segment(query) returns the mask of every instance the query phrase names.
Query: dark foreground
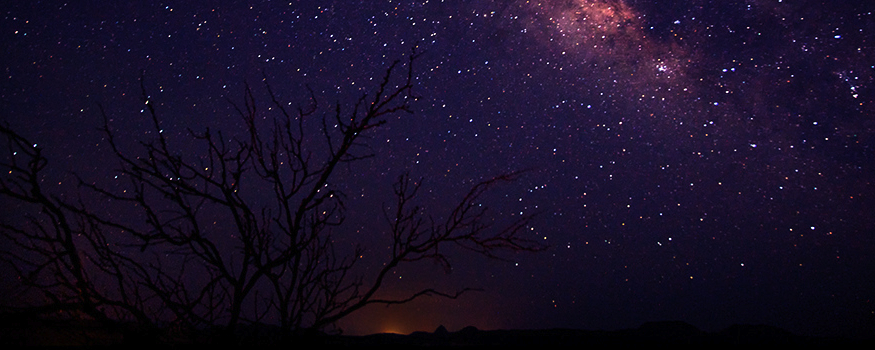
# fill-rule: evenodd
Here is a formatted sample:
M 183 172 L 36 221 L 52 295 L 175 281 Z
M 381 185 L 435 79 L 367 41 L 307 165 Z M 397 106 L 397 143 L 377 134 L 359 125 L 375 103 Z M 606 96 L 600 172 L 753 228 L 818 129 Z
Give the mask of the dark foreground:
M 829 345 L 875 345 L 875 338 L 861 339 L 798 336 L 779 328 L 761 325 L 735 325 L 718 332 L 704 332 L 689 324 L 675 321 L 647 323 L 636 329 L 612 331 L 595 331 L 564 329 L 532 330 L 496 330 L 486 331 L 468 327 L 456 332 L 449 332 L 442 326 L 432 333 L 416 332 L 408 335 L 392 334 L 378 334 L 366 336 L 351 336 L 316 334 L 302 335 L 285 334 L 270 326 L 251 326 L 240 330 L 230 337 L 226 333 L 205 331 L 192 334 L 171 333 L 165 330 L 155 331 L 147 335 L 142 332 L 133 333 L 109 330 L 95 323 L 83 322 L 65 322 L 10 318 L 7 314 L 0 323 L 0 345 L 37 346 L 107 347 L 121 347 L 150 345 L 175 346 L 206 345 L 227 345 L 231 342 L 246 346 L 287 347 L 294 345 L 345 347 L 378 346 L 419 347 L 472 347 L 563 346 L 669 345 L 678 346 L 777 344 L 810 346 Z

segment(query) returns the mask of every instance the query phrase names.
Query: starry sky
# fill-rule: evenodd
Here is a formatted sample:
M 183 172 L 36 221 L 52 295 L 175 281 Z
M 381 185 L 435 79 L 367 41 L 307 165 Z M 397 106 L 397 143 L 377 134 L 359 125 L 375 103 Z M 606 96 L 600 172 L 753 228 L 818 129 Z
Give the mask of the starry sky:
M 438 212 L 460 198 L 475 181 L 529 168 L 519 180 L 496 188 L 485 201 L 498 220 L 538 213 L 526 235 L 550 247 L 539 253 L 507 253 L 502 261 L 451 251 L 452 273 L 427 262 L 398 268 L 386 286 L 385 295 L 403 294 L 428 285 L 451 291 L 466 287 L 481 288 L 456 300 L 426 298 L 404 306 L 366 308 L 339 322 L 346 334 L 429 331 L 442 324 L 452 331 L 470 325 L 483 329 L 583 328 L 607 330 L 636 327 L 647 321 L 681 320 L 712 332 L 736 323 L 775 325 L 799 334 L 865 336 L 875 331 L 875 71 L 875 5 L 866 1 L 747 0 L 593 0 L 265 1 L 226 1 L 15 1 L 2 5 L 0 107 L 4 121 L 45 148 L 51 170 L 45 178 L 59 193 L 74 194 L 72 171 L 97 183 L 113 186 L 98 106 L 103 106 L 121 137 L 137 141 L 151 129 L 140 98 L 141 75 L 167 135 L 188 153 L 188 129 L 219 128 L 231 134 L 244 128 L 228 100 L 242 102 L 244 84 L 249 83 L 260 102 L 271 102 L 261 81 L 266 80 L 281 99 L 297 105 L 306 101 L 308 85 L 323 102 L 348 104 L 376 87 L 391 62 L 405 57 L 414 46 L 421 55 L 414 63 L 414 113 L 393 116 L 367 140 L 378 156 L 346 167 L 337 186 L 349 197 L 348 241 L 363 241 L 370 247 L 365 264 L 378 263 L 382 247 L 374 209 L 391 198 L 391 182 L 404 171 L 424 179 L 423 200 Z

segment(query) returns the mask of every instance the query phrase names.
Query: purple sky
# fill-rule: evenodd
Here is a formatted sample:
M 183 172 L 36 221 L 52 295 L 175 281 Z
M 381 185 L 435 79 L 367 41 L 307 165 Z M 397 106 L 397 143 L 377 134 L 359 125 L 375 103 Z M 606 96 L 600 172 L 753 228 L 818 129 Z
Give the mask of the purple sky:
M 506 254 L 507 261 L 492 261 L 463 251 L 452 251 L 452 274 L 429 262 L 400 267 L 385 287 L 386 296 L 432 285 L 449 292 L 465 287 L 483 288 L 454 301 L 431 297 L 403 306 L 366 308 L 339 323 L 347 334 L 432 330 L 442 323 L 452 332 L 470 324 L 479 328 L 552 328 L 619 329 L 659 320 L 682 320 L 708 331 L 739 323 L 770 324 L 804 335 L 871 335 L 875 327 L 875 190 L 875 92 L 875 8 L 867 1 L 828 2 L 763 0 L 717 1 L 566 0 L 562 1 L 290 1 L 162 1 L 132 5 L 111 1 L 18 1 L 3 5 L 0 40 L 5 46 L 0 101 L 4 121 L 45 148 L 52 168 L 46 179 L 64 194 L 74 190 L 71 171 L 112 188 L 113 167 L 98 128 L 102 121 L 97 105 L 103 104 L 125 143 L 142 138 L 149 125 L 140 101 L 140 71 L 167 133 L 184 156 L 197 157 L 186 130 L 221 129 L 232 135 L 243 127 L 226 98 L 241 103 L 244 82 L 249 82 L 266 110 L 270 101 L 261 83 L 263 72 L 281 100 L 301 104 L 308 84 L 323 102 L 350 105 L 361 93 L 375 88 L 390 62 L 403 58 L 417 41 L 422 56 L 415 64 L 415 113 L 396 116 L 368 136 L 377 156 L 344 169 L 336 185 L 348 196 L 349 218 L 337 235 L 343 244 L 361 241 L 370 249 L 363 265 L 378 264 L 385 247 L 378 207 L 391 198 L 391 182 L 404 171 L 424 178 L 423 201 L 437 212 L 458 200 L 475 181 L 522 169 L 534 169 L 514 183 L 495 188 L 486 202 L 500 221 L 525 213 L 540 213 L 527 233 L 551 247 L 542 253 Z

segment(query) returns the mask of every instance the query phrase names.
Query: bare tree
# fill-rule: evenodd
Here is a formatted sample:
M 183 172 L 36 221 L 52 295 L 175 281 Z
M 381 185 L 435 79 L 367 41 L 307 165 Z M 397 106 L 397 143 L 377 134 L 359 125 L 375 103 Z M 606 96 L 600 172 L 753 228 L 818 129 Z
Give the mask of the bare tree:
M 39 148 L 7 126 L 0 126 L 9 153 L 1 166 L 0 195 L 37 210 L 26 222 L 2 222 L 2 234 L 11 244 L 1 253 L 4 260 L 15 269 L 24 287 L 42 292 L 45 299 L 27 307 L 32 310 L 68 310 L 106 321 L 135 321 L 145 325 L 173 325 L 185 328 L 222 327 L 230 331 L 242 323 L 276 321 L 286 330 L 322 330 L 355 311 L 372 304 L 402 304 L 427 295 L 455 298 L 467 290 L 445 292 L 427 288 L 395 300 L 378 296 L 385 279 L 399 264 L 431 259 L 448 266 L 450 260 L 441 250 L 450 244 L 496 259 L 502 251 L 535 251 L 542 247 L 521 235 L 533 217 L 524 215 L 507 225 L 498 227 L 481 202 L 483 195 L 497 183 L 514 180 L 519 173 L 506 174 L 475 184 L 448 213 L 432 216 L 414 203 L 421 183 L 404 173 L 393 186 L 395 202 L 384 214 L 392 248 L 378 272 L 368 275 L 353 269 L 362 248 L 349 252 L 336 246 L 333 235 L 342 232 L 346 210 L 343 193 L 330 186 L 342 165 L 375 156 L 362 137 L 386 122 L 388 116 L 412 112 L 415 51 L 403 62 L 393 62 L 373 94 L 361 96 L 349 109 L 338 104 L 329 112 L 317 117 L 318 101 L 311 90 L 308 105 L 291 111 L 265 83 L 274 117 L 259 109 L 254 94 L 247 84 L 241 105 L 230 101 L 245 125 L 246 136 L 229 140 L 219 131 L 188 132 L 203 151 L 194 158 L 174 153 L 142 78 L 142 98 L 151 119 L 153 139 L 140 142 L 139 151 L 129 151 L 120 143 L 104 111 L 103 132 L 118 164 L 119 178 L 127 182 L 125 186 L 110 186 L 80 180 L 82 196 L 97 196 L 116 205 L 136 210 L 138 220 L 125 219 L 89 208 L 84 201 L 68 201 L 49 195 L 38 179 L 48 162 Z M 406 65 L 406 75 L 396 72 Z M 261 120 L 272 120 L 266 127 Z

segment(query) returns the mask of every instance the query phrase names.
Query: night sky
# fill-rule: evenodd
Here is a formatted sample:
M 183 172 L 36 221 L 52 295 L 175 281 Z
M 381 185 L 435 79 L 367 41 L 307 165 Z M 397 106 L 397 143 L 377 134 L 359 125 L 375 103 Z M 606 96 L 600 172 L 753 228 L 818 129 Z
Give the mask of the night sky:
M 328 112 L 336 102 L 348 107 L 363 93 L 374 90 L 390 63 L 416 50 L 413 114 L 397 114 L 367 136 L 376 157 L 343 167 L 335 186 L 346 194 L 349 212 L 340 243 L 364 242 L 363 274 L 385 254 L 381 205 L 391 200 L 391 181 L 405 172 L 424 179 L 422 202 L 439 216 L 476 182 L 499 174 L 529 169 L 518 181 L 495 188 L 485 201 L 499 222 L 524 214 L 539 214 L 526 234 L 550 247 L 539 253 L 506 253 L 503 261 L 452 250 L 452 273 L 428 262 L 399 268 L 384 288 L 385 295 L 398 295 L 431 285 L 450 292 L 466 287 L 481 288 L 456 300 L 425 298 L 404 306 L 365 308 L 339 323 L 345 334 L 430 331 L 443 324 L 451 331 L 470 325 L 483 329 L 581 328 L 610 330 L 636 327 L 647 321 L 682 320 L 712 332 L 737 323 L 774 325 L 804 335 L 871 336 L 875 328 L 875 5 L 868 1 L 720 0 L 290 1 L 209 1 L 12 1 L 2 5 L 0 108 L 3 120 L 45 149 L 51 166 L 44 182 L 57 193 L 73 196 L 77 191 L 72 173 L 112 188 L 114 163 L 101 134 L 101 104 L 124 143 L 149 137 L 150 121 L 141 101 L 140 76 L 168 136 L 184 156 L 198 157 L 187 130 L 220 129 L 231 135 L 244 129 L 230 102 L 242 103 L 244 84 L 249 84 L 267 116 L 270 103 L 263 81 L 293 106 L 306 104 L 308 85 Z M 96 211 L 112 209 L 85 198 Z

